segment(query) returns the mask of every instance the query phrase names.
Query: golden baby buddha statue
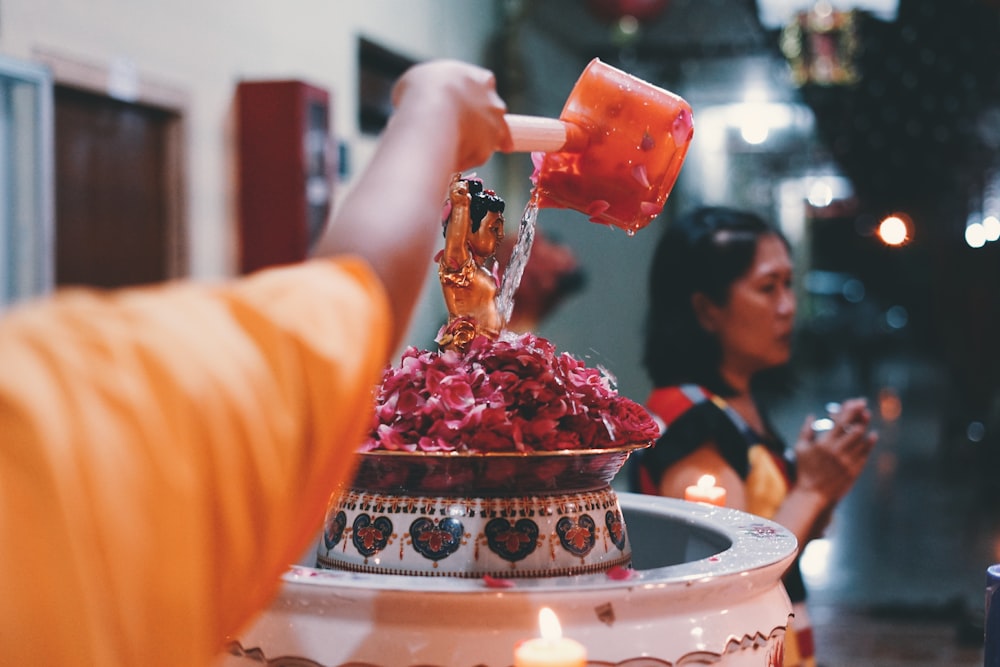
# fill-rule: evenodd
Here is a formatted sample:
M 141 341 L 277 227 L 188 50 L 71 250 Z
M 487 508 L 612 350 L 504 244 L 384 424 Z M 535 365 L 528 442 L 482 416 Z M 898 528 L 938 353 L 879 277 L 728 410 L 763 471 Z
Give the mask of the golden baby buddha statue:
M 497 306 L 496 299 L 499 286 L 498 266 L 495 255 L 504 237 L 504 200 L 491 190 L 484 189 L 482 181 L 474 178 L 464 178 L 456 174 L 451 183 L 443 222 L 444 226 L 445 246 L 438 258 L 438 273 L 449 318 L 437 341 L 442 348 L 464 350 L 472 339 L 481 334 L 495 340 L 505 324 Z

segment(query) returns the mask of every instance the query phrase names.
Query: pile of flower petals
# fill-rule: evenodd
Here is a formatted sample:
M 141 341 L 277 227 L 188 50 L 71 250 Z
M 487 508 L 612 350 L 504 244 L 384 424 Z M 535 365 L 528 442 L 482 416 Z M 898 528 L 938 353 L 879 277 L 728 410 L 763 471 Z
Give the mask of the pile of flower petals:
M 654 440 L 659 431 L 646 410 L 631 400 L 618 394 L 606 372 L 588 366 L 568 353 L 557 353 L 553 343 L 529 333 L 518 335 L 506 333 L 495 341 L 482 336 L 472 341 L 465 353 L 454 351 L 421 351 L 412 346 L 403 353 L 399 366 L 388 367 L 376 392 L 375 423 L 361 451 L 390 450 L 438 452 L 467 452 L 552 451 L 570 449 L 600 449 Z

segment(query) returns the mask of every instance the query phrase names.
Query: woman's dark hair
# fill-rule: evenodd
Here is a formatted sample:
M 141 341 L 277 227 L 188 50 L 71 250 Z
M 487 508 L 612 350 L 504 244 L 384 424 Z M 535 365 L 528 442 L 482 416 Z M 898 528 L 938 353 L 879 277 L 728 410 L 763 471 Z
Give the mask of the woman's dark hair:
M 732 395 L 733 391 L 720 376 L 721 349 L 717 339 L 699 325 L 692 303 L 692 295 L 701 292 L 715 303 L 724 304 L 728 299 L 731 285 L 751 268 L 760 237 L 773 235 L 787 242 L 778 230 L 753 213 L 720 207 L 702 207 L 674 220 L 667 225 L 655 251 L 649 276 L 649 307 L 647 315 L 643 363 L 654 385 L 659 387 L 695 382 L 722 396 Z

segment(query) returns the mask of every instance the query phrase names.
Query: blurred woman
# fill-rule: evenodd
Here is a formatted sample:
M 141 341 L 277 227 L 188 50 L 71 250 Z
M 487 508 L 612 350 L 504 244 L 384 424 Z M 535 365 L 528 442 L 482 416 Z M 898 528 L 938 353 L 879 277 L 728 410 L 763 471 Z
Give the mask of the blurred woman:
M 852 487 L 877 439 L 869 430 L 870 414 L 863 399 L 847 399 L 833 418 L 833 428 L 819 435 L 811 428 L 812 416 L 806 418 L 791 452 L 768 419 L 759 395 L 776 384 L 790 359 L 796 303 L 792 285 L 793 267 L 786 239 L 757 215 L 725 208 L 702 208 L 670 223 L 654 254 L 650 277 L 644 364 L 655 386 L 646 406 L 661 421 L 663 432 L 654 447 L 638 455 L 632 468 L 637 491 L 682 498 L 686 487 L 708 473 L 727 491 L 727 506 L 772 519 L 796 534 L 800 549 L 821 532 L 836 504 Z M 784 581 L 794 605 L 794 630 L 786 635 L 785 665 L 814 665 L 810 630 L 804 604 L 805 592 L 796 560 Z

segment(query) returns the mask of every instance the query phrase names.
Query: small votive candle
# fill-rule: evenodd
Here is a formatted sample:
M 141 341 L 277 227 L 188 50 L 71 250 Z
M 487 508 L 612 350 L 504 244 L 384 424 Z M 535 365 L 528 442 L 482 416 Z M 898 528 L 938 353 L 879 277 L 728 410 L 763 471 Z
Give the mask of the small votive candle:
M 563 637 L 559 620 L 551 608 L 543 607 L 539 613 L 540 637 L 523 641 L 517 644 L 514 651 L 514 667 L 585 667 L 587 663 L 587 655 L 585 647 L 577 641 Z
M 716 486 L 716 481 L 714 476 L 706 474 L 700 477 L 695 485 L 687 486 L 685 492 L 685 500 L 705 503 L 722 507 L 726 505 L 726 490 L 722 487 Z

